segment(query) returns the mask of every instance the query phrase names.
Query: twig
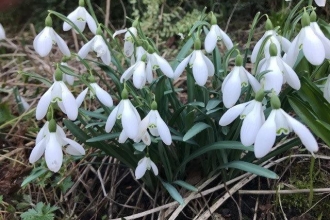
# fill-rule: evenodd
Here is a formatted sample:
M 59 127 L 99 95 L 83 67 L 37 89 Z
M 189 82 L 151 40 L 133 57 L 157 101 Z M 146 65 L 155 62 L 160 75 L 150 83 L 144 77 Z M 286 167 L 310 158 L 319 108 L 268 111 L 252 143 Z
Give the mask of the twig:
M 281 191 L 273 190 L 239 190 L 238 193 L 241 194 L 259 195 L 279 194 L 292 194 L 305 193 L 309 193 L 310 191 L 310 189 L 295 189 L 291 190 L 279 190 Z M 330 193 L 330 188 L 316 188 L 318 189 L 313 189 L 313 192 L 316 193 Z
M 235 5 L 229 17 L 225 28 L 225 31 L 226 33 L 229 26 L 229 24 L 234 13 L 240 1 L 241 0 L 238 0 Z
M 104 24 L 107 29 L 109 25 L 110 15 L 110 10 L 111 0 L 107 0 L 106 3 L 106 11 Z M 107 32 L 105 30 L 104 36 L 105 34 L 105 38 L 107 36 Z

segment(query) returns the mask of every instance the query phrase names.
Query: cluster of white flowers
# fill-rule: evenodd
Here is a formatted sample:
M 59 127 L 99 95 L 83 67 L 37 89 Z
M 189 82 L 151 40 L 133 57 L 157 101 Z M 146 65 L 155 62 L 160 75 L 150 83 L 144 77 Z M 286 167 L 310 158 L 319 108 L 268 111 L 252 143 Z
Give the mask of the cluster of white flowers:
M 230 109 L 220 118 L 219 125 L 225 126 L 231 123 L 239 116 L 243 121 L 240 133 L 240 138 L 243 145 L 249 146 L 254 144 L 256 158 L 264 157 L 271 149 L 275 142 L 276 135 L 287 134 L 292 131 L 296 133 L 308 150 L 313 153 L 318 150 L 317 142 L 311 133 L 305 126 L 282 110 L 277 95 L 282 91 L 282 85 L 286 83 L 296 90 L 300 89 L 300 80 L 293 68 L 296 63 L 300 49 L 308 61 L 314 65 L 319 65 L 326 59 L 330 59 L 330 42 L 324 35 L 316 22 L 316 15 L 314 10 L 310 16 L 305 11 L 302 17 L 302 28 L 300 32 L 292 42 L 277 34 L 270 20 L 266 21 L 266 32 L 257 43 L 251 55 L 251 61 L 256 64 L 255 77 L 244 68 L 241 54 L 236 55 L 235 65 L 223 81 L 221 89 L 224 106 Z M 197 85 L 203 86 L 207 83 L 207 79 L 215 74 L 215 69 L 211 60 L 206 56 L 201 48 L 202 43 L 199 37 L 199 31 L 194 37 L 194 51 L 181 61 L 174 71 L 169 63 L 161 56 L 148 43 L 139 41 L 138 21 L 134 21 L 132 27 L 127 29 L 116 31 L 112 37 L 125 33 L 124 40 L 124 55 L 131 58 L 131 66 L 121 74 L 120 82 L 125 83 L 120 102 L 113 109 L 106 122 L 105 131 L 110 133 L 119 119 L 122 127 L 118 142 L 125 143 L 129 138 L 136 143 L 142 142 L 147 146 L 151 145 L 152 141 L 160 140 L 167 145 L 172 145 L 172 138 L 170 130 L 157 110 L 157 103 L 153 101 L 150 112 L 141 120 L 140 114 L 130 101 L 125 81 L 133 77 L 133 85 L 138 89 L 143 89 L 146 83 L 152 83 L 154 79 L 154 71 L 158 70 L 171 79 L 177 79 L 188 66 L 191 70 Z M 41 121 L 47 114 L 47 121 L 36 137 L 36 145 L 30 156 L 30 162 L 34 163 L 45 153 L 45 158 L 48 168 L 54 172 L 59 172 L 63 159 L 62 148 L 66 146 L 65 152 L 72 155 L 85 155 L 85 150 L 81 145 L 74 141 L 67 138 L 62 128 L 56 124 L 53 118 L 53 105 L 58 106 L 61 110 L 71 120 L 75 120 L 78 116 L 78 108 L 83 102 L 89 89 L 92 97 L 96 96 L 105 107 L 113 107 L 112 97 L 98 85 L 92 75 L 88 79 L 88 87 L 75 98 L 67 87 L 65 82 L 73 86 L 74 80 L 73 76 L 65 74 L 57 67 L 54 76 L 54 82 L 40 100 L 36 109 L 36 118 Z M 101 28 L 84 7 L 84 0 L 79 0 L 79 7 L 67 16 L 68 22 L 64 22 L 62 30 L 66 31 L 76 27 L 80 32 L 84 31 L 86 24 L 95 36 L 85 44 L 81 48 L 77 54 L 80 59 L 85 59 L 90 51 L 94 51 L 106 66 L 111 64 L 111 54 L 108 42 L 104 38 Z M 57 44 L 61 52 L 66 56 L 71 57 L 70 50 L 63 39 L 52 29 L 52 20 L 49 14 L 45 22 L 46 26 L 35 38 L 33 44 L 35 50 L 42 58 L 50 53 L 53 44 Z M 219 40 L 223 42 L 227 50 L 233 49 L 234 45 L 229 37 L 217 24 L 215 16 L 211 13 L 211 22 L 203 44 L 207 53 L 213 52 Z M 135 173 L 137 179 L 142 178 L 147 170 L 152 169 L 155 175 L 159 175 L 157 165 L 150 159 L 148 152 L 138 163 Z M 254 100 L 236 105 L 242 93 L 242 88 L 250 85 L 256 95 Z M 271 102 L 272 110 L 266 121 L 264 112 L 263 101 L 265 97 L 264 92 L 271 94 Z M 330 76 L 324 90 L 324 96 L 330 103 Z M 0 39 L 5 38 L 5 33 L 0 23 Z M 324 5 L 326 1 L 315 1 L 319 5 Z M 61 66 L 67 66 L 66 62 L 62 61 Z

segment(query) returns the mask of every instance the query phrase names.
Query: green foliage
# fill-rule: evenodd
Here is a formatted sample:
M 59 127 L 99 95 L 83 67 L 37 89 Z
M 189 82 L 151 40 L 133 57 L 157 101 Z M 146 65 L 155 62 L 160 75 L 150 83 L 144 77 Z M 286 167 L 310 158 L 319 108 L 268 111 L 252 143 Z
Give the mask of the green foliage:
M 59 208 L 55 206 L 50 206 L 50 204 L 45 205 L 43 202 L 40 202 L 36 204 L 34 208 L 30 209 L 27 211 L 21 214 L 21 218 L 24 220 L 53 220 L 55 216 L 55 215 L 53 212 L 57 210 Z

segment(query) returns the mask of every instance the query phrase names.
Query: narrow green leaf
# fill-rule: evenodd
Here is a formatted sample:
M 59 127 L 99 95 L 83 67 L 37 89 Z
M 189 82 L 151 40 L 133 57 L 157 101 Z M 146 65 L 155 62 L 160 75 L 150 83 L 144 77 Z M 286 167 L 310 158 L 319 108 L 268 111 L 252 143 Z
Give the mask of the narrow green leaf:
M 268 178 L 274 179 L 278 179 L 279 178 L 277 174 L 272 171 L 269 170 L 260 166 L 248 162 L 242 161 L 232 161 L 232 162 L 222 165 L 221 168 L 233 168 L 238 169 L 255 174 L 261 176 Z
M 198 189 L 190 184 L 186 182 L 181 180 L 176 180 L 178 181 L 174 181 L 173 183 L 178 185 L 186 189 L 194 192 L 198 192 Z
M 211 127 L 207 124 L 203 122 L 199 122 L 196 124 L 188 130 L 186 134 L 184 135 L 183 140 L 184 141 L 186 141 L 193 137 L 202 131 L 207 128 L 209 128 Z
M 30 77 L 39 81 L 43 83 L 48 87 L 50 87 L 52 85 L 51 82 L 44 77 L 36 73 L 25 72 L 23 71 L 18 71 L 18 74 L 22 74 Z
M 221 101 L 216 99 L 213 99 L 209 100 L 209 101 L 206 106 L 206 110 L 209 111 L 213 109 L 221 103 Z
M 164 180 L 161 180 L 162 184 L 169 193 L 173 199 L 177 201 L 180 205 L 183 205 L 184 203 L 182 196 L 181 196 L 175 187 L 168 183 L 163 181 Z
M 22 181 L 21 187 L 24 187 L 25 186 L 37 178 L 44 174 L 49 170 L 46 169 L 42 169 L 38 171 L 24 179 L 23 183 Z
M 104 134 L 91 138 L 85 141 L 88 142 L 95 142 L 107 140 L 111 140 L 119 137 L 120 136 L 120 132 L 115 133 L 105 134 Z

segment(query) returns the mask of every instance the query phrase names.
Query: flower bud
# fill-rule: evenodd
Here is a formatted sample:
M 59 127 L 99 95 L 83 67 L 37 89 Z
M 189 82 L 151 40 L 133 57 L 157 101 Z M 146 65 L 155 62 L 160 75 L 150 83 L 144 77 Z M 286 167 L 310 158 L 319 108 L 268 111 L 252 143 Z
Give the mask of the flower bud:
M 52 27 L 52 19 L 50 15 L 48 13 L 48 15 L 45 20 L 45 26 L 50 27 Z
M 79 0 L 79 6 L 84 7 L 85 5 L 85 4 L 84 0 Z
M 94 76 L 93 75 L 89 75 L 88 77 L 88 81 L 91 83 L 95 83 L 96 81 Z
M 200 50 L 201 48 L 201 39 L 200 41 L 199 37 L 197 37 L 194 42 L 194 50 Z
M 52 119 L 49 121 L 48 130 L 49 128 L 49 132 L 56 132 L 56 130 L 57 126 L 55 121 L 56 120 Z
M 213 25 L 217 24 L 217 19 L 215 15 L 214 16 L 213 12 L 211 12 L 210 24 Z
M 153 110 L 157 110 L 157 102 L 155 101 L 153 101 L 151 105 L 151 109 Z
M 302 16 L 301 21 L 302 27 L 305 27 L 310 25 L 310 18 L 306 11 L 304 11 Z
M 260 90 L 259 89 L 255 95 L 255 100 L 259 102 L 263 102 L 262 101 L 265 95 L 264 93 L 264 89 L 262 87 Z
M 235 62 L 235 66 L 242 66 L 243 62 L 242 56 L 239 54 L 236 56 Z
M 55 73 L 55 80 L 58 81 L 62 81 L 63 77 L 63 75 L 62 71 L 58 68 L 56 68 Z
M 316 22 L 317 18 L 317 16 L 314 10 L 313 10 L 310 15 L 310 21 L 312 22 Z
M 98 25 L 98 27 L 96 31 L 96 35 L 102 35 L 103 33 L 100 25 Z
M 267 18 L 265 26 L 266 31 L 273 30 L 273 25 L 270 19 L 268 18 Z
M 269 50 L 270 56 L 277 56 L 278 53 L 276 45 L 273 43 L 271 43 L 269 47 Z
M 281 104 L 280 100 L 276 94 L 274 94 L 271 96 L 271 100 L 270 101 L 272 109 L 279 109 L 281 108 Z
M 122 99 L 128 99 L 128 92 L 126 88 L 125 87 L 122 91 L 121 95 Z

